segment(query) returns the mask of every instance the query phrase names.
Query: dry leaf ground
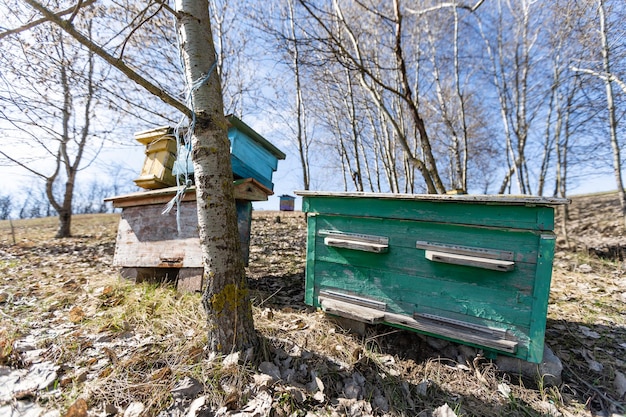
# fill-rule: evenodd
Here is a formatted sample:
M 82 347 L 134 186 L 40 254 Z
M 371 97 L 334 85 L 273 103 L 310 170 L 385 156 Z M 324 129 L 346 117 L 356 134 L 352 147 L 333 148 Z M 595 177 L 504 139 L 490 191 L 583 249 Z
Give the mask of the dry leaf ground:
M 350 335 L 321 313 L 303 304 L 306 223 L 302 212 L 254 212 L 249 277 L 261 347 L 254 355 L 243 353 L 223 358 L 205 353 L 206 331 L 198 294 L 180 294 L 166 284 L 134 284 L 120 278 L 117 270 L 111 267 L 118 215 L 75 216 L 73 228 L 75 238 L 54 240 L 55 218 L 0 223 L 0 382 L 18 388 L 5 395 L 0 387 L 0 415 L 30 416 L 185 415 L 191 407 L 199 415 L 281 416 L 330 415 L 381 415 L 432 416 L 452 412 L 465 416 L 618 415 L 624 412 L 623 377 L 626 372 L 626 280 L 620 246 L 624 231 L 613 196 L 604 195 L 573 199 L 567 245 L 561 237 L 556 255 L 546 340 L 564 364 L 563 383 L 554 387 L 501 372 L 474 350 L 383 326 L 369 329 L 365 336 Z

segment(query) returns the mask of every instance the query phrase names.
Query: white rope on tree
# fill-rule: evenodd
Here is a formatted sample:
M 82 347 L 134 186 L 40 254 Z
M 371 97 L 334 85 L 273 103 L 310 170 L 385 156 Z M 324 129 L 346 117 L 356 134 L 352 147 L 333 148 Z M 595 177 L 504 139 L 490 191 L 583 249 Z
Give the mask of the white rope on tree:
M 191 111 L 191 119 L 185 129 L 187 118 L 184 114 L 174 128 L 174 134 L 177 144 L 177 161 L 178 165 L 183 171 L 184 181 L 181 182 L 181 176 L 179 173 L 175 175 L 176 179 L 177 193 L 166 205 L 162 211 L 162 215 L 169 214 L 175 205 L 176 207 L 176 212 L 177 230 L 180 236 L 181 231 L 180 216 L 180 203 L 186 191 L 193 185 L 193 181 L 190 175 L 190 169 L 193 165 L 190 159 L 193 133 L 195 129 L 196 119 L 196 115 L 193 100 L 193 93 L 195 92 L 208 82 L 218 63 L 216 56 L 214 62 L 206 74 L 202 77 L 189 85 L 185 76 L 185 100 L 188 107 Z M 181 61 L 181 66 L 184 68 L 182 53 L 179 47 L 179 57 Z M 184 162 L 179 159 L 184 152 Z M 180 41 L 176 43 L 180 46 Z

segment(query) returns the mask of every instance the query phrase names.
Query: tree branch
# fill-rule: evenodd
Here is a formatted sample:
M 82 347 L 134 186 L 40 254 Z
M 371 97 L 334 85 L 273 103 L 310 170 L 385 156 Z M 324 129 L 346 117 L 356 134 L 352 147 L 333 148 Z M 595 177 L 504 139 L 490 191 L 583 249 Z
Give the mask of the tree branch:
M 120 71 L 130 79 L 161 100 L 165 103 L 177 109 L 189 117 L 192 117 L 192 111 L 183 103 L 143 77 L 127 65 L 121 60 L 116 58 L 74 28 L 72 24 L 62 19 L 50 10 L 35 0 L 23 0 L 29 5 L 44 15 L 46 19 L 53 22 L 79 42 L 114 67 Z
M 615 82 L 620 88 L 626 94 L 626 83 L 620 80 L 619 78 L 612 74 L 605 74 L 597 72 L 593 70 L 589 69 L 574 67 L 570 67 L 572 71 L 584 73 L 592 75 L 597 77 L 603 80 L 607 80 L 607 77 L 610 82 Z
M 3 151 L 0 150 L 0 156 L 2 156 L 9 161 L 14 164 L 22 168 L 39 177 L 46 179 L 48 177 L 47 176 L 35 170 L 19 160 L 16 159 L 7 154 Z
M 163 3 L 156 3 L 160 5 L 155 12 L 148 17 L 144 19 L 134 28 L 131 31 L 125 39 L 122 45 L 121 50 L 119 54 L 119 59 L 123 59 L 125 48 L 128 42 L 135 32 L 144 24 L 154 17 L 158 13 L 163 9 Z M 145 14 L 152 4 L 150 4 L 139 14 L 141 15 Z
M 49 21 L 50 19 L 44 17 L 33 21 L 26 24 L 17 28 L 5 31 L 0 34 L 0 40 L 4 38 L 13 34 L 17 34 L 22 32 L 33 28 L 41 24 Z M 86 7 L 96 2 L 98 0 L 89 0 L 85 1 L 79 0 L 78 3 L 68 8 L 61 11 L 55 13 L 55 15 L 59 17 L 72 13 L 72 15 L 68 21 L 72 21 L 77 12 L 79 8 Z
M 484 0 L 478 0 L 474 6 L 459 4 L 455 2 L 447 3 L 442 3 L 436 6 L 421 10 L 415 10 L 410 8 L 406 8 L 407 12 L 420 16 L 434 11 L 441 10 L 445 8 L 459 8 L 467 10 L 471 12 L 475 11 L 483 4 Z

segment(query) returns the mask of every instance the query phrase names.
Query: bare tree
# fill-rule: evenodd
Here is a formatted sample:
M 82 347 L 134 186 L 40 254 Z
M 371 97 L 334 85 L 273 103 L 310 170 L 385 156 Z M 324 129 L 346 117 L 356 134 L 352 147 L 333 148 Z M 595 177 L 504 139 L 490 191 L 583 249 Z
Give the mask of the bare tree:
M 181 54 L 185 70 L 185 80 L 189 88 L 189 106 L 173 94 L 153 83 L 149 79 L 132 68 L 105 48 L 90 39 L 74 26 L 72 20 L 80 17 L 80 7 L 67 19 L 35 0 L 23 0 L 46 19 L 70 35 L 77 41 L 152 94 L 190 117 L 189 131 L 192 135 L 192 153 L 196 183 L 199 230 L 207 287 L 203 295 L 203 302 L 209 324 L 209 349 L 219 352 L 227 352 L 254 347 L 258 343 L 254 329 L 244 266 L 240 251 L 232 178 L 232 170 L 228 156 L 230 151 L 219 76 L 215 70 L 217 63 L 213 41 L 207 1 L 177 0 L 175 10 L 170 10 L 176 18 Z M 124 40 L 140 29 L 136 24 L 127 29 Z
M 600 65 L 585 67 L 578 65 L 572 65 L 571 69 L 580 74 L 588 74 L 602 81 L 604 92 L 606 123 L 612 157 L 613 174 L 615 179 L 619 200 L 626 225 L 626 194 L 623 181 L 622 168 L 621 144 L 618 136 L 619 126 L 618 107 L 620 103 L 614 87 L 614 83 L 626 95 L 626 85 L 622 82 L 619 72 L 619 63 L 624 62 L 623 42 L 611 40 L 623 38 L 624 32 L 618 32 L 620 17 L 619 13 L 623 13 L 623 8 L 615 4 L 609 7 L 606 0 L 595 0 L 591 2 L 586 2 L 588 11 L 592 4 L 597 13 L 592 15 L 592 21 L 588 22 L 587 32 L 582 42 L 588 52 L 588 62 L 592 63 L 599 62 Z M 622 56 L 616 54 L 621 47 Z M 594 32 L 598 36 L 593 36 Z
M 32 160 L 33 150 L 28 155 L 6 148 L 0 149 L 0 156 L 44 180 L 47 198 L 60 218 L 56 238 L 70 237 L 71 231 L 72 205 L 77 174 L 90 161 L 83 160 L 87 149 L 96 139 L 92 131 L 92 123 L 95 116 L 97 74 L 92 53 L 87 53 L 71 46 L 63 32 L 58 29 L 43 31 L 38 26 L 32 36 L 39 45 L 35 48 L 25 40 L 18 40 L 23 55 L 19 61 L 8 53 L 2 54 L 4 68 L 12 68 L 12 73 L 5 76 L 0 98 L 6 108 L 0 112 L 0 118 L 12 127 L 11 134 L 15 142 L 24 141 L 44 152 L 40 159 Z M 55 189 L 62 181 L 63 187 L 61 193 L 56 193 Z M 46 159 L 50 164 L 41 163 Z M 97 145 L 94 149 L 97 156 Z
M 256 346 L 257 342 L 243 261 L 239 241 L 230 158 L 226 157 L 230 151 L 219 76 L 213 69 L 216 59 L 207 2 L 194 0 L 180 0 L 176 2 L 177 18 L 187 82 L 192 86 L 191 102 L 195 126 L 191 126 L 193 131 L 192 152 L 197 193 L 199 231 L 205 269 L 205 278 L 208 284 L 203 296 L 203 305 L 207 314 L 209 333 L 208 347 L 213 351 L 228 352 Z
M 288 141 L 293 144 L 298 156 L 303 189 L 308 190 L 311 186 L 311 152 L 313 145 L 310 122 L 311 108 L 315 107 L 313 99 L 307 100 L 308 91 L 305 84 L 309 80 L 302 56 L 301 48 L 307 41 L 305 34 L 299 29 L 296 5 L 296 0 L 282 0 L 278 2 L 270 3 L 268 7 L 250 13 L 253 22 L 263 36 L 265 49 L 275 52 L 276 66 L 281 68 L 282 76 L 277 77 L 275 72 L 271 73 L 267 82 L 277 90 L 275 100 L 269 100 L 268 104 L 275 113 L 275 117 L 282 120 L 288 132 Z
M 13 203 L 12 199 L 10 195 L 4 195 L 0 196 L 0 220 L 6 220 L 10 218 L 12 211 L 13 207 Z
M 399 0 L 394 1 L 392 5 L 379 8 L 368 7 L 364 2 L 355 2 L 347 5 L 334 0 L 328 7 L 323 8 L 305 0 L 299 0 L 313 24 L 308 27 L 310 38 L 320 40 L 316 47 L 323 53 L 326 59 L 339 64 L 350 70 L 370 97 L 386 115 L 388 123 L 393 127 L 398 141 L 410 162 L 420 171 L 429 193 L 441 193 L 446 191 L 441 180 L 427 129 L 419 109 L 417 93 L 411 81 L 411 76 L 407 63 L 407 54 L 405 50 L 407 34 L 404 23 L 405 16 Z M 407 135 L 408 129 L 398 117 L 397 110 L 390 107 L 388 94 L 401 100 L 402 106 L 417 134 L 414 141 L 419 143 L 420 154 L 415 153 Z M 371 59 L 382 50 L 394 64 L 391 68 L 379 66 L 380 60 Z M 364 31 L 361 23 L 369 19 L 369 26 L 378 26 L 379 30 L 371 32 Z M 383 31 L 382 27 L 393 27 L 392 33 Z
M 626 195 L 622 175 L 622 171 L 621 150 L 617 135 L 617 124 L 612 75 L 612 61 L 611 48 L 609 44 L 606 12 L 604 0 L 597 0 L 599 20 L 599 30 L 601 42 L 602 66 L 604 77 L 603 77 L 606 94 L 609 132 L 611 148 L 613 153 L 613 166 L 616 183 L 618 190 L 618 194 L 625 225 L 626 223 Z
M 516 178 L 517 188 L 520 193 L 527 194 L 532 192 L 527 157 L 527 152 L 533 120 L 541 107 L 541 98 L 533 84 L 541 79 L 535 71 L 537 59 L 533 51 L 537 49 L 540 26 L 534 20 L 538 6 L 535 2 L 525 0 L 517 3 L 498 2 L 493 19 L 494 26 L 485 31 L 481 21 L 478 22 L 491 63 L 491 77 L 497 93 L 505 142 L 508 170 L 505 174 L 498 191 L 499 195 L 510 189 L 512 178 Z

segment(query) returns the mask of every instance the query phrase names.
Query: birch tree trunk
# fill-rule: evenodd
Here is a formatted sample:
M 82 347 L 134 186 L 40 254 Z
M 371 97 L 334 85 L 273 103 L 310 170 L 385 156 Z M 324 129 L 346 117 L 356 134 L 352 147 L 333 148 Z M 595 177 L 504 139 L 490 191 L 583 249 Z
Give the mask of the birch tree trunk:
M 626 225 L 626 197 L 621 170 L 621 161 L 620 148 L 617 136 L 617 121 L 615 109 L 614 96 L 611 75 L 611 70 L 610 47 L 607 34 L 607 21 L 605 13 L 605 6 L 603 0 L 598 0 L 598 7 L 600 22 L 601 49 L 603 61 L 603 72 L 607 75 L 603 78 L 605 85 L 609 127 L 610 141 L 613 154 L 613 166 L 619 199 L 621 207 L 623 220 Z
M 293 67 L 294 79 L 295 84 L 296 104 L 295 108 L 296 114 L 296 140 L 301 166 L 303 181 L 303 190 L 310 190 L 309 140 L 307 136 L 306 121 L 306 115 L 304 107 L 303 91 L 301 71 L 301 62 L 299 48 L 299 40 L 297 35 L 295 20 L 295 13 L 293 0 L 288 0 L 289 18 L 289 35 L 292 41 L 290 53 Z
M 197 195 L 198 224 L 204 265 L 204 280 L 208 283 L 203 295 L 203 305 L 207 314 L 208 328 L 208 346 L 210 350 L 225 353 L 256 346 L 257 342 L 243 261 L 241 255 L 237 223 L 229 143 L 220 82 L 214 63 L 216 56 L 211 31 L 207 0 L 177 0 L 176 5 L 179 39 L 188 85 L 195 86 L 191 95 L 192 109 L 195 120 L 192 143 L 192 149 Z M 199 80 L 207 80 L 199 85 Z

